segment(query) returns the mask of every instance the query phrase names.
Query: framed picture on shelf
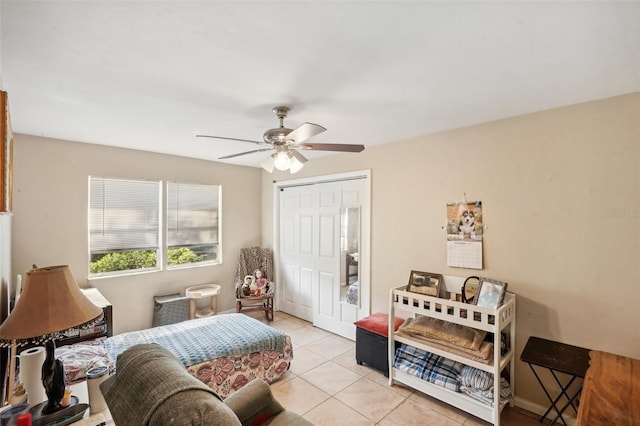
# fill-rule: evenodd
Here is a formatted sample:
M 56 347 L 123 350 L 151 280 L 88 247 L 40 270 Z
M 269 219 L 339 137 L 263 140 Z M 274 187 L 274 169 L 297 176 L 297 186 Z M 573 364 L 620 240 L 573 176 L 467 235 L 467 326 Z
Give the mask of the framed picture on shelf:
M 498 309 L 503 302 L 507 287 L 507 283 L 481 277 L 478 287 L 475 299 L 476 299 L 476 306 L 485 307 L 493 309 Z
M 407 291 L 435 297 L 439 297 L 439 292 L 443 277 L 439 274 L 418 271 L 412 270 L 410 275 L 409 282 L 407 286 Z

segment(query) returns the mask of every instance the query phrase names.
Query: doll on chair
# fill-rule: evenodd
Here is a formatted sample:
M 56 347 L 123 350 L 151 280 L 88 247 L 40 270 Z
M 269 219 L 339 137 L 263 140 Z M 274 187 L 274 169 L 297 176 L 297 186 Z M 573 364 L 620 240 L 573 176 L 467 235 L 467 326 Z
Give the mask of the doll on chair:
M 256 270 L 254 274 L 255 278 L 255 296 L 259 296 L 264 295 L 267 291 L 267 289 L 268 281 L 266 277 L 264 277 L 262 270 L 258 269 L 259 270 Z

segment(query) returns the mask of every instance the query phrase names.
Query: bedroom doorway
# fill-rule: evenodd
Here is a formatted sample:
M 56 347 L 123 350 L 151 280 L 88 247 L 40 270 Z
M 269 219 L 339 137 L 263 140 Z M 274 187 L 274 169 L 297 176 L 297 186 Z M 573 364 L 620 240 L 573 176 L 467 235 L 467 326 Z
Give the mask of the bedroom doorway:
M 276 183 L 276 265 L 278 277 L 277 297 L 280 310 L 311 322 L 316 326 L 347 338 L 355 339 L 355 326 L 353 322 L 369 314 L 370 306 L 369 254 L 370 228 L 370 171 L 365 171 Z

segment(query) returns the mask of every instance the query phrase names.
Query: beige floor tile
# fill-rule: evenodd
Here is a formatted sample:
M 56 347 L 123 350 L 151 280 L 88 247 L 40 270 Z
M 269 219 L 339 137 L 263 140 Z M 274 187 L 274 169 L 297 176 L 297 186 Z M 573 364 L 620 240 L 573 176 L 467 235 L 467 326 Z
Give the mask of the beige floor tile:
M 384 386 L 382 386 L 364 378 L 363 378 L 333 396 L 338 400 L 346 404 L 373 421 L 379 421 L 401 403 L 405 398 L 397 393 Z
M 273 321 L 270 325 L 274 328 L 287 334 L 290 334 L 292 331 L 303 328 L 304 326 L 298 323 L 285 318 L 284 318 L 277 321 Z
M 385 377 L 383 373 L 378 371 L 379 370 L 374 370 L 364 377 L 380 385 L 385 386 L 398 393 L 402 396 L 407 397 L 415 391 L 411 388 L 407 387 L 403 385 L 394 383 L 390 388 L 389 385 L 389 378 Z
M 276 400 L 286 408 L 298 414 L 303 415 L 310 410 L 330 398 L 330 395 L 299 377 L 296 377 L 288 381 L 271 385 L 272 392 Z
M 337 336 L 328 336 L 313 343 L 305 345 L 305 348 L 325 357 L 330 359 L 340 355 L 352 349 L 354 345 Z
M 292 318 L 296 318 L 289 314 L 285 313 L 281 311 L 274 311 L 274 321 L 285 318 L 289 319 Z
M 317 426 L 334 426 L 338 425 L 347 426 L 374 426 L 374 422 L 351 408 L 333 398 L 330 398 L 308 412 L 304 415 L 305 419 Z
M 292 340 L 293 348 L 295 349 L 318 341 L 331 335 L 330 333 L 315 327 L 303 326 L 302 327 L 288 331 L 288 333 Z
M 324 357 L 306 349 L 307 348 L 301 347 L 303 348 L 294 349 L 294 356 L 291 362 L 290 367 L 290 371 L 296 374 L 296 375 L 300 375 L 328 361 L 328 358 Z
M 470 415 L 466 412 L 430 396 L 415 390 L 408 399 L 414 401 L 422 406 L 427 407 L 446 416 L 460 424 L 464 423 Z
M 355 351 L 355 341 L 345 338 L 341 336 L 330 333 L 329 334 L 330 338 L 339 344 L 343 344 L 347 346 Z
M 326 392 L 333 395 L 360 379 L 359 375 L 331 361 L 329 361 L 300 375 L 300 377 Z
M 355 349 L 351 349 L 344 353 L 333 358 L 332 361 L 362 376 L 366 376 L 372 372 L 378 371 L 364 364 L 362 365 L 358 365 L 355 358 Z
M 409 399 L 406 399 L 379 422 L 378 425 L 383 426 L 407 426 L 411 425 L 428 426 L 459 426 L 462 424 L 440 413 Z
M 291 371 L 288 371 L 285 373 L 272 384 L 284 382 L 292 379 L 298 376 L 297 375 Z
M 290 320 L 298 323 L 304 326 L 311 327 L 313 327 L 313 324 L 310 322 L 303 319 L 286 314 L 283 315 L 288 315 L 286 318 Z

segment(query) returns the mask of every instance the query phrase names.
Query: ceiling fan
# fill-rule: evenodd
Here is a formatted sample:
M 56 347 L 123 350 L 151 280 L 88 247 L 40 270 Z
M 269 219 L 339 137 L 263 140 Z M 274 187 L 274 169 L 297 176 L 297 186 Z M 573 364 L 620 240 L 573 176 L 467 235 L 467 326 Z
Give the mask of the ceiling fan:
M 265 147 L 258 149 L 222 157 L 218 159 L 228 159 L 253 153 L 275 150 L 273 154 L 260 165 L 271 174 L 274 167 L 279 170 L 289 170 L 291 174 L 299 171 L 307 160 L 298 150 L 330 151 L 349 152 L 360 152 L 364 150 L 364 145 L 348 144 L 305 143 L 305 141 L 318 134 L 327 130 L 323 127 L 313 123 L 306 122 L 294 129 L 284 127 L 283 122 L 291 108 L 284 106 L 278 106 L 272 109 L 280 121 L 280 126 L 265 131 L 263 135 L 263 141 L 257 141 L 245 139 L 197 134 L 196 137 L 201 137 L 230 140 L 251 143 Z

